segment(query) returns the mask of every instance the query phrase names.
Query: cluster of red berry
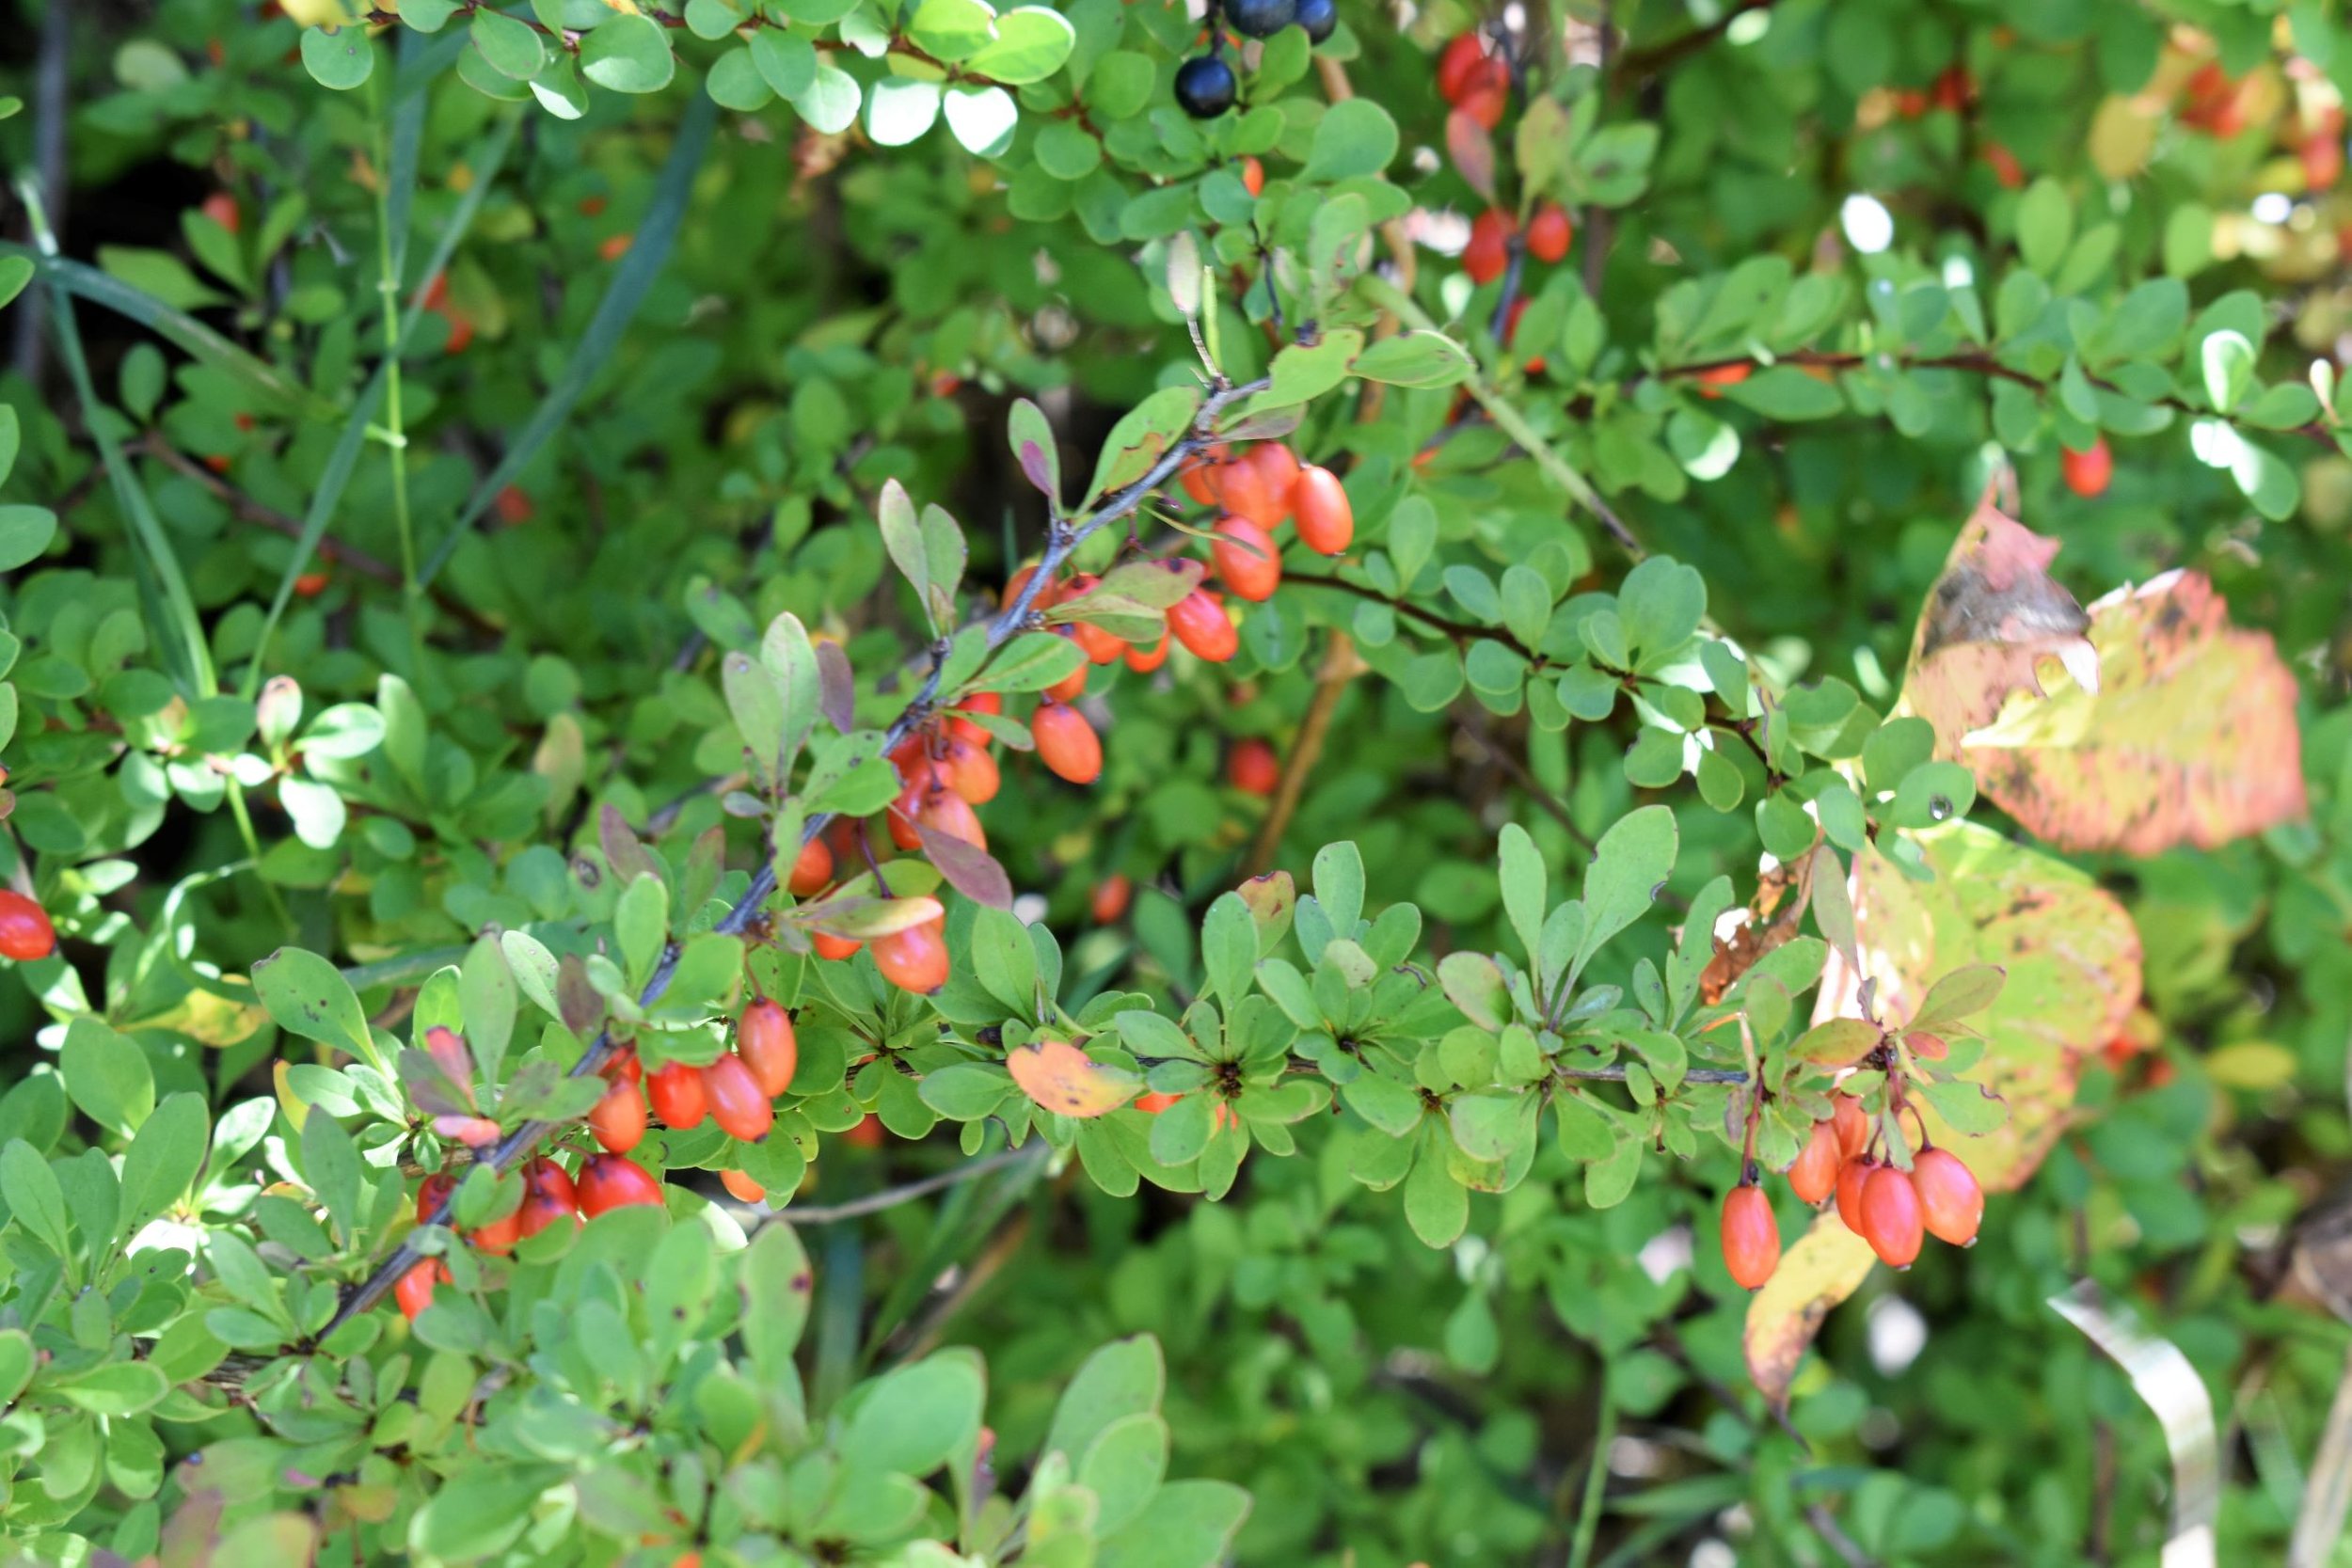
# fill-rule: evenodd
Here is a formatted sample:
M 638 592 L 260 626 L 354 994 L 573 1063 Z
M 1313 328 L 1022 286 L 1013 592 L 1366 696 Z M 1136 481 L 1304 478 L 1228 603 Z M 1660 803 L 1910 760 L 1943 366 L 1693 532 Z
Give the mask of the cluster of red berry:
M 1948 1151 L 1930 1145 L 1914 1155 L 1909 1171 L 1870 1155 L 1871 1123 L 1858 1100 L 1843 1093 L 1833 1096 L 1833 1115 L 1817 1123 L 1788 1173 L 1791 1190 L 1804 1202 L 1817 1206 L 1834 1197 L 1841 1221 L 1891 1267 L 1907 1268 L 1918 1256 L 1926 1234 L 1962 1247 L 1974 1244 L 1985 1206 L 1981 1188 L 1963 1162 Z M 1726 1268 L 1736 1282 L 1749 1290 L 1760 1289 L 1775 1272 L 1782 1251 L 1778 1228 L 1767 1195 L 1752 1181 L 1744 1180 L 1725 1196 L 1722 1217 L 1722 1248 Z
M 644 1138 L 650 1111 L 675 1131 L 687 1131 L 710 1119 L 732 1137 L 750 1143 L 765 1137 L 773 1123 L 773 1099 L 786 1093 L 798 1067 L 797 1038 L 791 1017 L 782 1006 L 764 998 L 752 1002 L 739 1022 L 734 1050 L 703 1068 L 673 1062 L 647 1075 L 633 1047 L 624 1047 L 601 1069 L 610 1085 L 586 1120 L 602 1151 L 586 1156 L 576 1178 L 552 1157 L 537 1157 L 521 1168 L 526 1196 L 515 1212 L 471 1231 L 466 1239 L 482 1250 L 505 1255 L 519 1242 L 564 1219 L 592 1218 L 614 1208 L 662 1203 L 662 1181 L 627 1156 Z M 435 1285 L 450 1278 L 445 1263 L 426 1259 L 411 1268 L 396 1285 L 396 1300 L 411 1319 L 430 1302 Z M 445 1172 L 425 1178 L 417 1196 L 417 1221 L 423 1224 L 455 1189 L 456 1177 Z M 748 1203 L 761 1201 L 766 1193 L 740 1171 L 721 1173 L 728 1191 Z
M 1517 213 L 1503 207 L 1490 207 L 1474 217 L 1461 259 L 1463 269 L 1475 284 L 1483 285 L 1505 274 L 1515 244 L 1535 261 L 1553 265 L 1565 258 L 1573 241 L 1573 226 L 1565 211 L 1556 202 L 1547 201 L 1534 209 L 1522 236 Z M 1510 67 L 1479 32 L 1454 37 L 1440 55 L 1436 74 L 1439 91 L 1454 111 L 1490 133 L 1500 124 L 1507 109 L 1512 84 Z M 1503 324 L 1503 341 L 1510 341 L 1528 304 L 1525 296 L 1513 301 Z

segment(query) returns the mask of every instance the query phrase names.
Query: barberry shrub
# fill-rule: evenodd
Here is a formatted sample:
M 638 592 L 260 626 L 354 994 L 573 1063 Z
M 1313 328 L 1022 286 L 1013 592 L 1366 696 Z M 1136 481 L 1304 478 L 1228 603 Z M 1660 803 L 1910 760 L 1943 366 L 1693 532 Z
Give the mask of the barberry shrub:
M 0 279 L 19 328 L 0 414 L 0 1019 L 13 1043 L 0 1110 L 0 1539 L 36 1562 L 612 1565 L 1846 1562 L 2327 1560 L 2344 1525 L 2342 1164 L 2352 922 L 2352 460 L 2336 410 L 2347 24 L 2324 6 L 1749 5 L 1376 9 L 1313 0 L 639 4 L 174 0 L 131 29 L 57 6 L 0 109 L 23 198 Z

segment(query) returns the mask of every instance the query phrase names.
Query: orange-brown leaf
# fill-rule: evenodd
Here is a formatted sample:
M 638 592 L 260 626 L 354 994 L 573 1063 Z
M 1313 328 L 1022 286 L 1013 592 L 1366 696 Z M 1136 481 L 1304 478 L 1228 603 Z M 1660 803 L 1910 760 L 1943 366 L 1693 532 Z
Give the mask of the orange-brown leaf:
M 1085 1118 L 1098 1117 L 1128 1102 L 1143 1085 L 1136 1075 L 1097 1062 L 1071 1042 L 1048 1038 L 1009 1053 L 1006 1064 L 1013 1079 L 1027 1096 L 1042 1108 L 1068 1117 Z

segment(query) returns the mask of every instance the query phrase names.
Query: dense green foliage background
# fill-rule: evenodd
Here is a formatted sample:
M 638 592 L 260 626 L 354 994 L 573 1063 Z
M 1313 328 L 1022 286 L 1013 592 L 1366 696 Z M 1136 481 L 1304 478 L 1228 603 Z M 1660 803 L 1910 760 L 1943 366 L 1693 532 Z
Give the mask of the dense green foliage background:
M 2047 1304 L 2080 1279 L 2180 1349 L 2209 1397 L 2222 1562 L 2274 1560 L 2323 1478 L 2312 1468 L 2348 1352 L 2340 1193 L 2352 1147 L 2352 466 L 2332 407 L 2346 201 L 2303 150 L 2342 138 L 2352 30 L 2336 7 L 2048 0 L 1514 7 L 1511 117 L 1493 135 L 1502 201 L 1558 199 L 1577 222 L 1568 261 L 1474 288 L 1454 263 L 1480 157 L 1433 85 L 1444 41 L 1483 21 L 1451 0 L 1409 15 L 1343 4 L 1340 33 L 1312 55 L 1295 29 L 1245 70 L 1245 108 L 1196 125 L 1168 97 L 1200 21 L 1155 1 L 1071 0 L 1067 20 L 977 46 L 970 0 L 737 8 L 692 0 L 677 26 L 587 0 L 340 19 L 204 0 L 71 13 L 68 92 L 43 99 L 29 24 L 3 71 L 29 107 L 0 122 L 9 167 L 30 166 L 43 115 L 72 151 L 44 219 L 18 203 L 10 262 L 40 312 L 0 395 L 14 413 L 0 598 L 14 646 L 3 862 L 64 939 L 0 982 L 0 1537 L 41 1562 L 2152 1563 L 2173 1527 L 2165 1433 L 2127 1377 Z M 664 857 L 654 942 L 707 929 L 820 795 L 737 802 L 743 708 L 724 673 L 779 615 L 834 641 L 855 674 L 855 725 L 888 726 L 923 677 L 923 610 L 874 525 L 886 481 L 960 520 L 971 559 L 960 620 L 1044 546 L 1048 510 L 1005 438 L 1031 399 L 1076 513 L 1136 434 L 1119 421 L 1166 389 L 1198 384 L 1184 309 L 1204 261 L 1217 368 L 1236 386 L 1313 329 L 1443 331 L 1390 380 L 1293 359 L 1297 451 L 1346 475 L 1359 547 L 1343 565 L 1293 552 L 1231 665 L 1096 674 L 1107 762 L 1087 791 L 1006 749 L 1001 797 L 982 813 L 1020 910 L 1053 934 L 1072 1014 L 1121 992 L 1174 1014 L 1216 985 L 1217 900 L 1275 807 L 1231 785 L 1237 738 L 1311 761 L 1269 863 L 1343 902 L 1318 850 L 1352 841 L 1366 916 L 1409 902 L 1417 964 L 1452 952 L 1518 953 L 1498 841 L 1515 822 L 1559 895 L 1638 806 L 1672 814 L 1662 899 L 1591 974 L 1631 990 L 1720 876 L 1750 893 L 1809 800 L 1893 711 L 1920 608 L 1980 491 L 2011 465 L 2018 509 L 2082 602 L 2180 566 L 2204 573 L 2298 683 L 2307 817 L 2153 856 L 2073 858 L 2122 904 L 2145 950 L 2128 1042 L 2068 1041 L 2082 1058 L 2049 1157 L 1991 1204 L 1981 1242 L 1877 1274 L 1826 1324 L 1782 1415 L 1748 1386 L 1739 1291 L 1714 1245 L 1737 1114 L 1719 1085 L 1562 1148 L 1548 1123 L 1448 1233 L 1363 1152 L 1383 1129 L 1314 1082 L 1216 1203 L 1143 1158 L 1034 1159 L 739 1251 L 749 1212 L 712 1173 L 740 1158 L 779 1202 L 834 1206 L 1003 1147 L 915 1084 L 958 1051 L 993 1069 L 989 1004 L 816 977 L 796 936 L 753 958 L 753 977 L 806 1006 L 789 1137 L 656 1141 L 672 1169 L 674 1229 L 643 1211 L 516 1268 L 510 1294 L 312 1337 L 404 1232 L 418 1164 L 445 1157 L 416 1104 L 346 1065 L 463 1025 L 555 1073 L 627 1000 L 532 1011 L 485 930 L 613 956 L 633 992 L 648 952 L 617 908 L 607 813 Z M 1664 629 L 1648 651 L 1699 669 L 1701 643 L 1737 646 L 1701 722 L 1628 697 L 1571 721 L 1559 675 L 1608 660 L 1583 618 L 1597 608 Z M 1034 1460 L 1123 1416 L 1165 1415 L 1170 1476 L 1071 1477 Z M 296 1029 L 252 967 L 282 947 L 326 956 L 365 1009 Z M 1684 731 L 1730 735 L 1769 706 L 1827 705 L 1787 752 L 1700 768 Z M 2105 430 L 2115 475 L 2087 499 L 2060 483 L 2060 450 Z M 1063 1398 L 1095 1347 L 1149 1335 L 1165 1354 L 1165 1402 L 1130 1344 Z M 973 1527 L 977 1455 L 1026 1534 Z M 2148 770 L 2256 771 L 2277 756 L 2168 754 Z M 1657 558 L 1622 605 L 1629 563 L 1590 499 Z M 1931 824 L 1868 799 L 1876 850 Z M 1408 1065 L 1461 1019 L 1395 1021 Z M 1505 291 L 1532 301 L 1508 347 L 1493 332 Z M 952 899 L 960 979 L 980 927 Z M 1094 896 L 1115 874 L 1133 909 L 1105 923 Z

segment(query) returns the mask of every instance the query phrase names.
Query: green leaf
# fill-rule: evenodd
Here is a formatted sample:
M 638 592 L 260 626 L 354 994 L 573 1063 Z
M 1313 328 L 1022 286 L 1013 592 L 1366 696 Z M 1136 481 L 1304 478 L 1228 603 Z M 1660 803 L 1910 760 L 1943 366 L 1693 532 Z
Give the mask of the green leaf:
M 329 30 L 315 26 L 305 28 L 300 37 L 299 50 L 306 71 L 322 86 L 334 90 L 348 90 L 362 85 L 372 74 L 374 54 L 365 28 L 355 24 Z
M 529 24 L 486 8 L 474 11 L 469 32 L 473 49 L 497 74 L 518 82 L 528 82 L 542 71 L 548 59 L 540 36 Z
M 911 144 L 928 132 L 939 116 L 943 91 L 937 83 L 898 78 L 886 78 L 874 84 L 866 93 L 866 132 L 878 146 L 894 147 Z
M 367 1060 L 380 1070 L 389 1070 L 377 1049 L 358 997 L 338 968 L 320 956 L 296 948 L 280 948 L 252 969 L 256 991 L 272 1019 L 280 1026 L 304 1038 L 319 1041 Z
M 194 1181 L 203 1162 L 210 1128 L 204 1101 L 199 1094 L 184 1092 L 167 1096 L 145 1119 L 125 1154 L 120 1174 L 118 1228 L 124 1239 L 135 1237 L 141 1228 L 179 1201 Z
M 46 508 L 28 505 L 0 505 L 0 572 L 13 572 L 30 563 L 45 552 L 56 534 L 57 526 L 56 515 Z
M 1303 178 L 1311 182 L 1330 182 L 1381 173 L 1396 156 L 1400 133 L 1387 110 L 1370 97 L 1358 96 L 1332 105 L 1317 124 Z
M 145 1053 L 94 1017 L 81 1017 L 70 1023 L 60 1052 L 60 1067 L 73 1102 L 93 1119 L 117 1135 L 129 1137 L 145 1120 L 154 1107 L 154 1081 Z
M 1094 1439 L 1076 1466 L 1076 1481 L 1096 1495 L 1098 1510 L 1094 1528 L 1099 1536 L 1112 1534 L 1138 1515 L 1163 1485 L 1168 1458 L 1169 1433 L 1167 1422 L 1154 1413 L 1136 1413 L 1111 1423 Z
M 157 1404 L 170 1392 L 170 1383 L 160 1370 L 146 1361 L 124 1361 L 103 1364 L 58 1380 L 50 1387 L 70 1404 L 96 1415 L 118 1418 L 134 1416 Z
M 1101 1541 L 1094 1559 L 1095 1568 L 1214 1568 L 1229 1560 L 1232 1542 L 1250 1511 L 1250 1494 L 1229 1482 L 1188 1479 L 1163 1485 L 1130 1524 Z
M 1071 56 L 1077 36 L 1072 23 L 1057 11 L 1046 7 L 1021 7 L 1004 12 L 995 19 L 995 40 L 976 51 L 966 63 L 968 71 L 1004 84 L 1017 86 L 1041 81 L 1060 69 Z
M 791 1361 L 808 1317 L 813 1297 L 813 1282 L 807 1254 L 789 1225 L 771 1220 L 762 1227 L 739 1259 L 739 1279 L 743 1301 L 741 1333 L 754 1363 L 769 1381 L 798 1377 Z
M 1502 897 L 1506 913 L 1530 959 L 1537 953 L 1541 929 L 1548 911 L 1548 874 L 1533 839 L 1518 823 L 1507 823 L 1502 831 L 1499 843 Z
M 1060 1453 L 1075 1462 L 1112 1423 L 1137 1414 L 1157 1414 L 1166 1383 L 1165 1359 L 1157 1339 L 1147 1334 L 1110 1342 L 1089 1354 L 1062 1394 L 1040 1456 Z
M 1468 351 L 1441 332 L 1422 329 L 1403 332 L 1373 343 L 1355 357 L 1350 370 L 1364 380 L 1408 387 L 1435 388 L 1454 385 L 1469 378 L 1474 364 Z
M 579 73 L 594 84 L 617 92 L 635 94 L 657 92 L 670 84 L 676 67 L 665 31 L 660 24 L 642 14 L 620 13 L 607 16 L 582 38 L 579 53 Z
M 2062 185 L 2046 175 L 2035 181 L 2020 199 L 2017 214 L 2018 239 L 2022 259 L 2033 271 L 2048 278 L 2063 260 L 2073 233 L 2073 211 Z
M 1998 1000 L 2006 979 L 2006 970 L 1994 964 L 1974 964 L 1955 970 L 1935 980 L 1907 1026 L 1912 1029 L 1933 1029 L 1980 1013 Z
M 333 1117 L 314 1108 L 304 1119 L 301 1136 L 302 1161 L 306 1179 L 335 1224 L 342 1240 L 348 1245 L 356 1237 L 360 1226 L 363 1173 L 359 1154 L 349 1134 Z
M 19 1137 L 0 1148 L 0 1198 L 5 1198 L 10 1217 L 63 1259 L 72 1258 L 70 1221 L 58 1180 L 47 1162 L 28 1144 Z
M 1226 893 L 1212 903 L 1202 925 L 1201 954 L 1208 979 L 1207 994 L 1217 996 L 1228 1010 L 1248 993 L 1258 955 L 1256 923 L 1247 903 L 1236 893 Z
M 2252 384 L 2255 368 L 2255 349 L 2245 336 L 2232 329 L 2209 333 L 2200 347 L 2200 360 L 2205 390 L 2215 411 L 2225 414 L 2232 410 Z
M 1601 836 L 1582 886 L 1586 926 L 1569 972 L 1570 984 L 1603 945 L 1647 911 L 1674 866 L 1679 838 L 1671 809 L 1654 804 L 1629 813 Z
M 1833 418 L 1845 410 L 1845 401 L 1836 387 L 1789 365 L 1776 365 L 1759 372 L 1741 383 L 1720 388 L 1725 398 L 1772 419 L 1787 420 L 1808 420 Z

